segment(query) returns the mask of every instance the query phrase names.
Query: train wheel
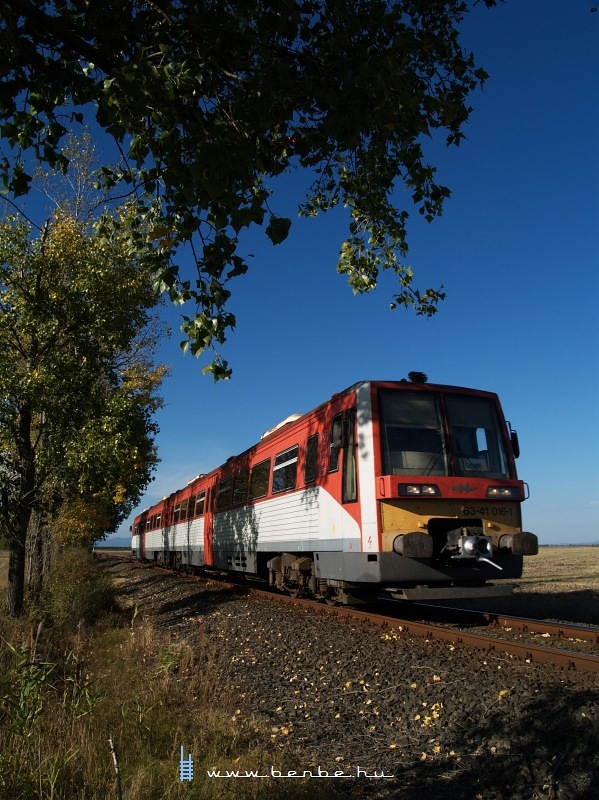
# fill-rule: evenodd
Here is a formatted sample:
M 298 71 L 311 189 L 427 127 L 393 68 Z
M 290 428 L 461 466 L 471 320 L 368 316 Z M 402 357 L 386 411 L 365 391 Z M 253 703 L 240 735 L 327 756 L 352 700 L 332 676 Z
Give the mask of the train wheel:
M 325 602 L 329 605 L 333 606 L 337 606 L 343 604 L 343 602 L 341 599 L 341 595 L 345 596 L 346 595 L 336 588 L 334 589 L 329 589 L 330 594 L 325 597 Z

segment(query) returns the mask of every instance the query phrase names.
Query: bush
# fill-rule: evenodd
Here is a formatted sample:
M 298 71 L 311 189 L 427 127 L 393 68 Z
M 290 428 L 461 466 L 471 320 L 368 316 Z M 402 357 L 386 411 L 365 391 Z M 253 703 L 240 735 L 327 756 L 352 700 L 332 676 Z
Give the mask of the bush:
M 109 577 L 99 569 L 90 552 L 81 548 L 68 548 L 58 554 L 51 570 L 45 605 L 45 609 L 55 624 L 68 627 L 75 627 L 82 619 L 85 623 L 92 624 L 112 610 L 115 604 L 114 593 Z

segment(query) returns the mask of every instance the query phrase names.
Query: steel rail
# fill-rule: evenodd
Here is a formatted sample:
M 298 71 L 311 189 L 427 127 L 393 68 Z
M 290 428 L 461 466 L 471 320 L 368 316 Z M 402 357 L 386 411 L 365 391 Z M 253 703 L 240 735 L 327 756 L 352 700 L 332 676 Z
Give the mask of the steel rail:
M 548 634 L 553 637 L 565 639 L 574 639 L 599 644 L 599 627 L 581 625 L 567 622 L 555 622 L 538 619 L 510 616 L 504 614 L 456 607 L 418 603 L 412 605 L 412 609 L 422 609 L 428 614 L 445 617 L 452 615 L 461 619 L 470 618 L 475 625 L 478 620 L 482 626 L 510 628 L 527 633 Z M 400 608 L 396 604 L 394 608 Z
M 555 637 L 566 639 L 575 639 L 599 644 L 599 627 L 576 625 L 571 623 L 555 622 L 519 617 L 513 617 L 502 615 L 489 614 L 489 625 L 498 626 L 504 628 L 511 627 L 523 632 L 532 633 L 548 634 Z
M 573 669 L 589 672 L 599 673 L 599 656 L 592 655 L 528 643 L 521 643 L 490 636 L 453 629 L 427 623 L 391 617 L 346 607 L 316 604 L 312 601 L 275 594 L 257 589 L 251 589 L 251 593 L 256 593 L 284 602 L 291 602 L 304 608 L 321 613 L 329 613 L 382 627 L 394 629 L 422 638 L 446 641 L 455 644 L 463 644 L 486 652 L 506 653 L 520 661 L 528 663 L 546 663 L 566 669 Z

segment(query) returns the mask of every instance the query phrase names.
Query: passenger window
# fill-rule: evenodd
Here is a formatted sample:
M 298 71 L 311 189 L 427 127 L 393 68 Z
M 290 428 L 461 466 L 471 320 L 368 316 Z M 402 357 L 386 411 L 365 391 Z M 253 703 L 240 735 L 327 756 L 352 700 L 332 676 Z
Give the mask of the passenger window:
M 266 459 L 253 467 L 251 476 L 250 491 L 250 495 L 251 499 L 256 499 L 268 495 L 268 483 L 270 471 L 270 459 Z
M 337 471 L 339 467 L 339 458 L 342 446 L 343 434 L 342 415 L 338 413 L 333 420 L 330 446 L 328 471 L 331 472 Z
M 174 524 L 177 524 L 179 520 L 180 516 L 180 504 L 176 504 L 174 510 Z
M 233 505 L 241 505 L 246 503 L 249 478 L 249 470 L 244 470 L 235 477 L 233 489 Z
M 219 488 L 217 504 L 217 510 L 223 510 L 229 508 L 231 504 L 231 499 L 232 479 L 230 478 L 221 481 Z
M 304 470 L 304 479 L 305 483 L 310 483 L 314 482 L 317 476 L 318 462 L 318 449 L 319 437 L 317 433 L 308 438 L 306 448 Z
M 185 521 L 187 518 L 188 501 L 187 499 L 181 502 L 180 518 L 180 521 Z
M 294 488 L 296 483 L 297 464 L 298 458 L 299 446 L 296 445 L 276 455 L 273 468 L 272 488 L 272 492 L 275 493 Z
M 203 492 L 198 493 L 196 501 L 195 510 L 195 514 L 196 516 L 204 514 L 205 491 L 201 491 Z

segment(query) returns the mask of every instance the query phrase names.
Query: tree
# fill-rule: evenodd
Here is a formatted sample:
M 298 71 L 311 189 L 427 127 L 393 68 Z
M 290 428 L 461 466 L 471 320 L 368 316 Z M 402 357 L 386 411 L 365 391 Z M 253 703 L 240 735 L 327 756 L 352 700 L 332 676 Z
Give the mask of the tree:
M 108 186 L 124 185 L 137 198 L 126 221 L 133 244 L 145 255 L 158 286 L 176 302 L 195 301 L 196 316 L 184 318 L 185 346 L 197 355 L 213 348 L 215 358 L 206 369 L 217 379 L 230 376 L 230 369 L 217 350 L 236 321 L 227 308 L 231 279 L 248 271 L 239 249 L 238 235 L 243 228 L 266 223 L 265 233 L 275 245 L 286 238 L 291 223 L 271 209 L 268 180 L 296 167 L 307 169 L 314 178 L 299 213 L 313 216 L 341 203 L 348 209 L 349 235 L 342 245 L 338 266 L 356 293 L 374 289 L 381 268 L 395 271 L 400 285 L 391 305 L 412 306 L 418 314 L 431 315 L 445 294 L 439 289 L 419 290 L 412 285 L 412 271 L 406 264 L 408 214 L 397 191 L 403 184 L 420 213 L 429 221 L 440 214 L 449 190 L 435 181 L 435 169 L 425 161 L 421 141 L 438 130 L 445 131 L 447 143 L 459 145 L 470 110 L 466 98 L 488 76 L 460 46 L 457 28 L 468 8 L 464 0 L 257 0 L 193 2 L 186 0 L 59 0 L 0 0 L 0 74 L 4 75 L 0 103 L 0 133 L 7 145 L 0 171 L 6 187 L 17 196 L 28 191 L 27 157 L 31 155 L 59 169 L 69 161 L 59 144 L 67 131 L 93 103 L 97 124 L 114 138 L 123 158 L 117 167 L 103 166 L 103 177 Z M 197 273 L 190 277 L 180 274 L 176 259 L 183 249 L 192 251 Z
M 103 381 L 94 387 L 94 413 L 85 423 L 66 451 L 63 465 L 43 488 L 37 510 L 28 531 L 28 588 L 35 596 L 46 586 L 51 568 L 53 553 L 58 545 L 77 545 L 90 546 L 118 528 L 139 501 L 158 460 L 153 441 L 158 428 L 152 416 L 163 403 L 157 393 L 167 372 L 164 365 L 154 366 L 150 357 L 157 347 L 158 332 L 150 328 L 138 337 L 129 352 L 118 357 L 115 364 L 119 379 L 116 383 Z
M 22 610 L 26 540 L 32 514 L 56 513 L 66 498 L 72 503 L 78 498 L 88 502 L 105 495 L 105 510 L 119 520 L 119 506 L 128 511 L 128 502 L 136 501 L 147 484 L 156 461 L 152 438 L 156 428 L 150 417 L 158 402 L 154 392 L 162 373 L 150 370 L 142 380 L 143 359 L 131 355 L 156 299 L 144 268 L 120 238 L 93 238 L 81 223 L 59 212 L 35 240 L 28 225 L 12 219 L 0 224 L 0 525 L 10 541 L 8 612 L 16 616 Z

